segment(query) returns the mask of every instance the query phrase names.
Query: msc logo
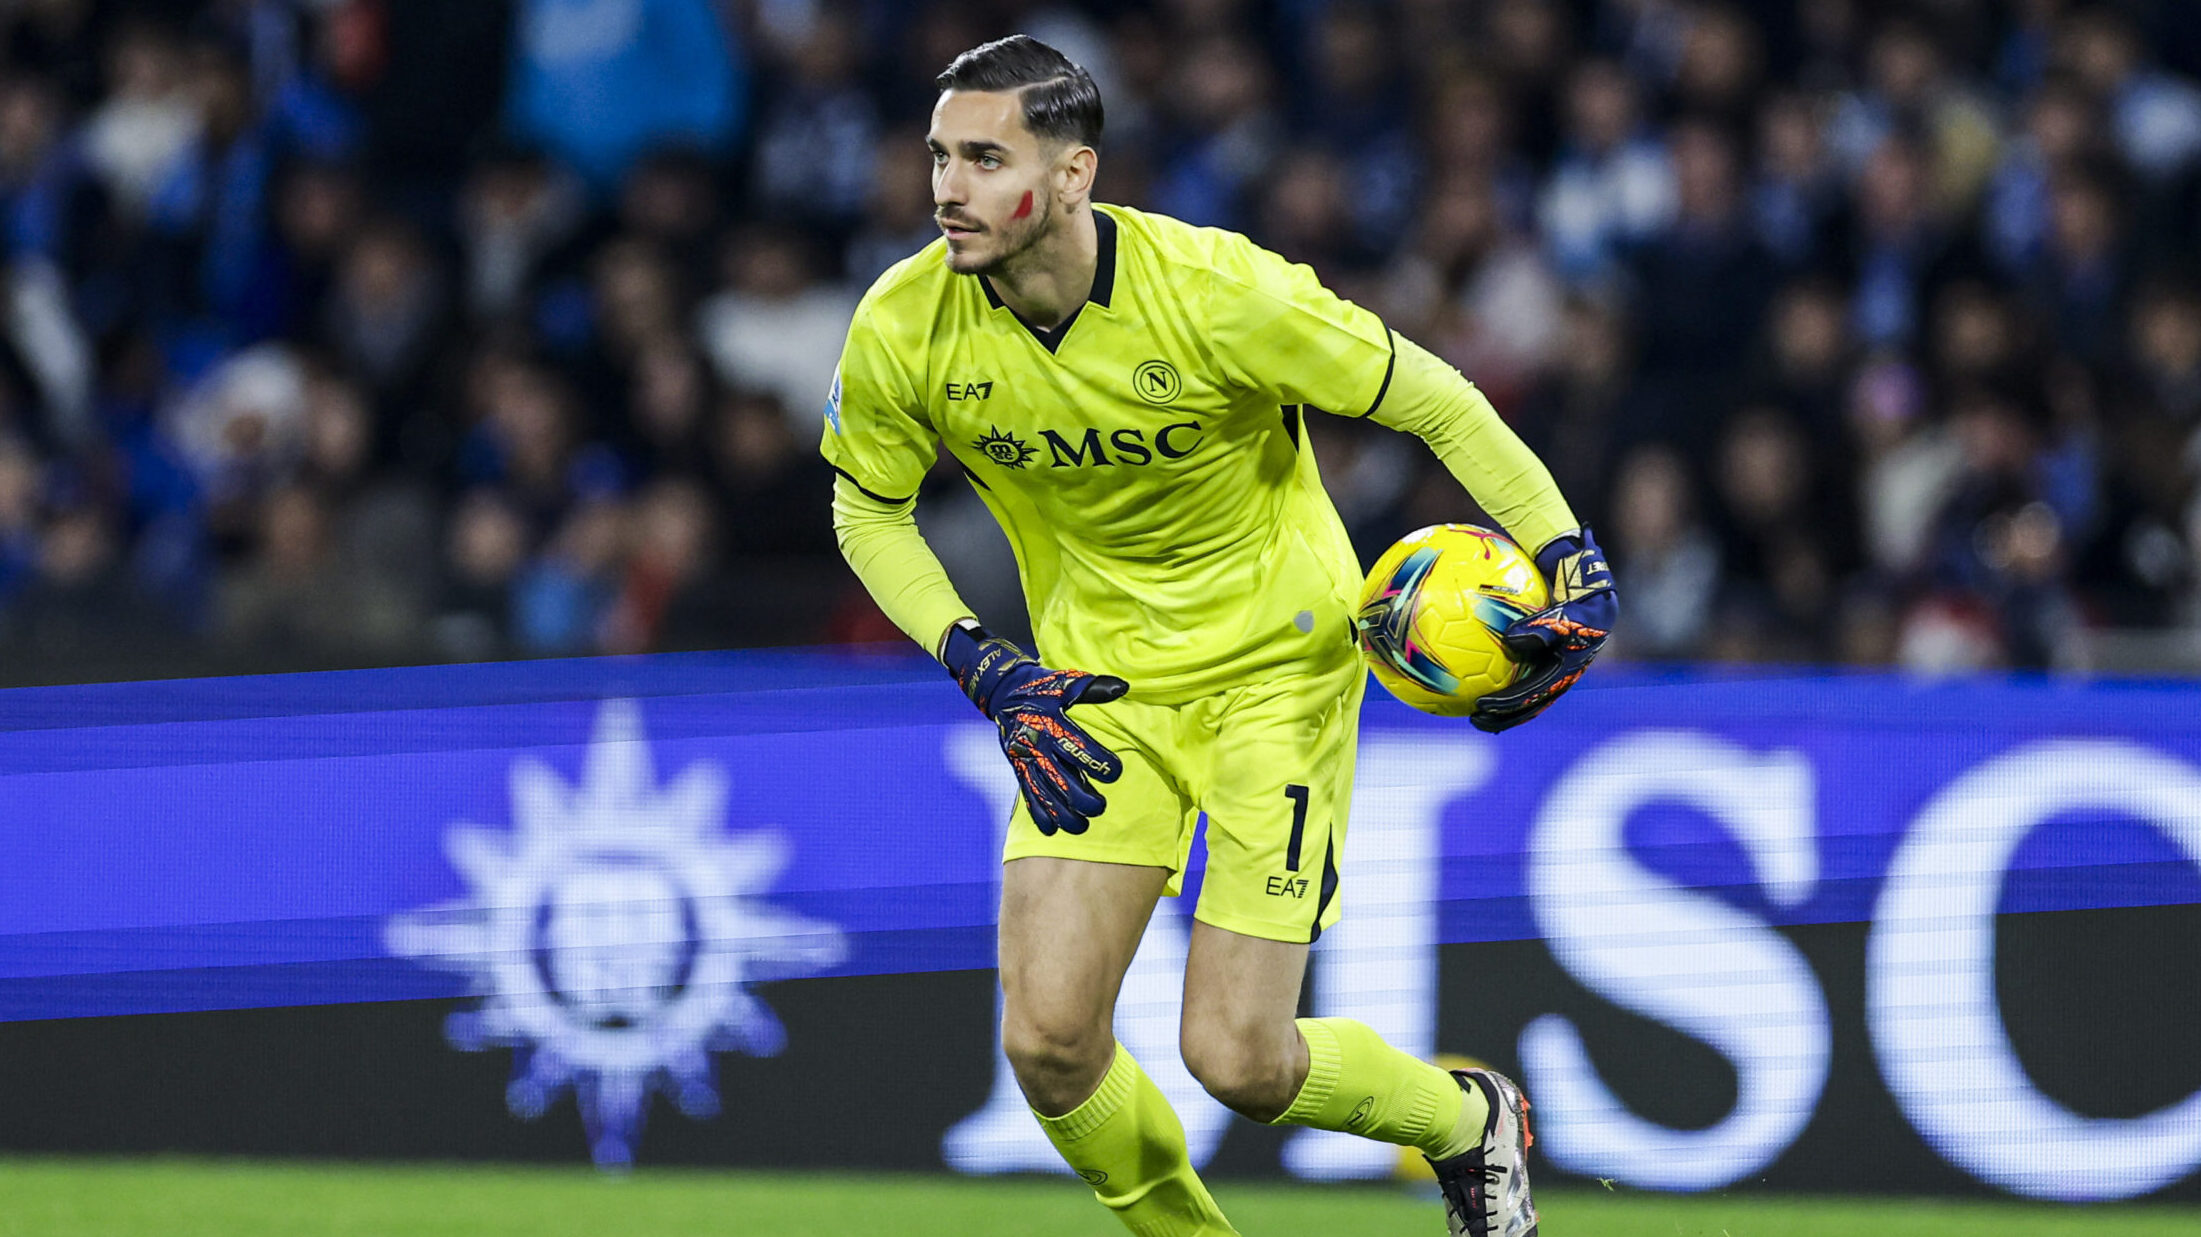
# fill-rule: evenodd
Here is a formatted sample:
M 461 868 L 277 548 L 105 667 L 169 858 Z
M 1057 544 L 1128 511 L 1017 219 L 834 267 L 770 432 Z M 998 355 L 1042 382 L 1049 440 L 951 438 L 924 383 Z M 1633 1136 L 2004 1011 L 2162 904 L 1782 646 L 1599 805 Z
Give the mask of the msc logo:
M 972 442 L 972 446 L 993 462 L 1014 469 L 1022 469 L 1038 452 L 1012 432 L 1004 432 L 996 426 L 989 426 L 989 433 Z
M 945 383 L 945 394 L 950 401 L 989 399 L 994 383 L 990 380 L 980 382 L 962 383 L 951 381 Z
M 1142 430 L 1130 427 L 1118 428 L 1108 435 L 1104 446 L 1101 428 L 1089 426 L 1075 442 L 1054 430 L 1044 429 L 1038 431 L 1049 447 L 1051 467 L 1111 466 L 1119 463 L 1136 466 L 1150 464 L 1158 454 L 1165 459 L 1180 459 L 1190 454 L 1202 440 L 1200 422 L 1188 421 L 1163 426 L 1148 440 Z
M 1152 359 L 1141 364 L 1134 370 L 1133 385 L 1140 397 L 1150 403 L 1164 405 L 1173 402 L 1181 392 L 1181 380 L 1176 370 L 1166 360 Z

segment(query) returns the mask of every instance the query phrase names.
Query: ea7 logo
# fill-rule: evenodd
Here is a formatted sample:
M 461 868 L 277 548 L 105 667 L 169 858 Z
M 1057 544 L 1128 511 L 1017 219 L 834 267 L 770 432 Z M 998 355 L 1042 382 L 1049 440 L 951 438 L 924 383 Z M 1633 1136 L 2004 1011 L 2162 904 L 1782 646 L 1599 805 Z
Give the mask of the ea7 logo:
M 991 380 L 981 382 L 961 383 L 950 381 L 945 384 L 945 392 L 948 400 L 984 400 L 989 398 L 994 384 Z

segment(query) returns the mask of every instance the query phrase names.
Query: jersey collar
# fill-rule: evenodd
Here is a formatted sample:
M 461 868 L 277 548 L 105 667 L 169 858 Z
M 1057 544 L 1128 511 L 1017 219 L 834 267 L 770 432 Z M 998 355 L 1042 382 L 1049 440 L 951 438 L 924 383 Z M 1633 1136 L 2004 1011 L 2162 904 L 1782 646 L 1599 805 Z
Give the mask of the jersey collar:
M 1053 354 L 1089 303 L 1110 308 L 1117 272 L 1117 223 L 1107 212 L 1095 207 L 1093 213 L 1096 235 L 1096 266 L 1092 285 L 1086 300 L 1057 327 L 1050 330 L 1035 327 L 1010 310 L 1011 316 L 1049 352 Z M 985 277 L 980 275 L 978 281 L 990 306 L 997 309 L 1009 309 Z

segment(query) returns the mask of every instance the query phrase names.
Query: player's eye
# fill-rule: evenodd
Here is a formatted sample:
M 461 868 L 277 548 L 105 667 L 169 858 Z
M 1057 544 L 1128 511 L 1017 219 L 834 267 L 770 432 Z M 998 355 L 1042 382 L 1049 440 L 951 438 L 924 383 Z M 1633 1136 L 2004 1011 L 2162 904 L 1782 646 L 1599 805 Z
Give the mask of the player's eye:
M 938 150 L 930 151 L 930 157 L 931 161 L 935 167 L 939 167 L 944 166 L 947 160 L 947 156 L 946 152 Z
M 980 157 L 977 161 L 981 166 L 990 170 L 1001 166 L 1001 160 L 995 155 L 988 154 Z

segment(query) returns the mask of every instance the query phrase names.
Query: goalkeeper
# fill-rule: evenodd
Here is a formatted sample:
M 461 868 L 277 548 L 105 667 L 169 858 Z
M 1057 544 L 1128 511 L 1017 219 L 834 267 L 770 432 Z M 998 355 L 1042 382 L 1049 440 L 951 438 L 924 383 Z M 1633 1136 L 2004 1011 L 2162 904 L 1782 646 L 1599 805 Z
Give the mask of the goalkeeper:
M 1617 609 L 1603 558 L 1541 466 L 1461 375 L 1294 266 L 1237 235 L 1092 201 L 1103 107 L 1090 76 L 1046 45 L 1019 35 L 964 52 L 942 73 L 928 137 L 940 240 L 883 274 L 858 306 L 828 403 L 822 450 L 838 474 L 833 515 L 843 553 L 890 619 L 936 656 L 997 728 L 1022 792 L 1007 835 L 999 934 L 1004 1046 L 1037 1120 L 1065 1159 L 1135 1234 L 1164 1237 L 1235 1233 L 1191 1167 L 1177 1116 L 1111 1031 L 1114 999 L 1158 897 L 1176 893 L 1197 818 L 1206 812 L 1208 863 L 1186 962 L 1181 1048 L 1190 1071 L 1223 1103 L 1253 1120 L 1345 1131 L 1421 1150 L 1437 1170 L 1452 1232 L 1523 1237 L 1537 1226 L 1525 1172 L 1527 1101 L 1494 1070 L 1444 1071 L 1397 1051 L 1355 1020 L 1295 1018 L 1310 944 L 1340 915 L 1339 869 L 1365 673 L 1353 632 L 1358 563 L 1303 437 L 1310 408 L 1415 432 L 1551 577 L 1554 603 L 1507 635 L 1525 670 L 1516 686 L 1482 701 L 1473 722 L 1494 731 L 1531 719 L 1574 683 L 1601 645 Z M 913 522 L 915 492 L 944 444 L 1006 531 L 1017 559 L 1042 660 L 988 634 L 959 598 Z

